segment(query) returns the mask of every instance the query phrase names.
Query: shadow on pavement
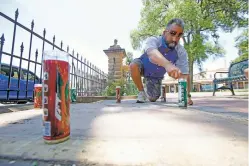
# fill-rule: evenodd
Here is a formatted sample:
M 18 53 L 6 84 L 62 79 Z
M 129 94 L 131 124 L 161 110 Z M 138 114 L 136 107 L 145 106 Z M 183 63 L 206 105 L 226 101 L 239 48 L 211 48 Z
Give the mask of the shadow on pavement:
M 70 140 L 60 144 L 48 145 L 43 142 L 42 133 L 42 112 L 32 114 L 33 110 L 8 114 L 17 120 L 11 122 L 1 123 L 0 134 L 1 147 L 0 152 L 1 156 L 25 159 L 54 161 L 75 163 L 80 160 L 82 164 L 96 165 L 101 164 L 114 164 L 118 162 L 126 163 L 129 158 L 121 158 L 119 156 L 132 157 L 128 160 L 139 164 L 139 158 L 149 162 L 150 156 L 154 156 L 158 155 L 156 151 L 153 151 L 147 142 L 151 142 L 154 139 L 158 141 L 166 139 L 172 140 L 182 139 L 187 136 L 189 140 L 192 139 L 191 133 L 195 138 L 204 139 L 210 138 L 215 139 L 217 135 L 228 140 L 235 140 L 247 143 L 247 137 L 248 133 L 247 129 L 248 125 L 235 121 L 231 121 L 226 118 L 222 118 L 214 115 L 191 110 L 179 109 L 173 100 L 168 102 L 168 106 L 161 102 L 138 104 L 133 100 L 125 100 L 120 104 L 116 104 L 115 101 L 102 101 L 94 103 L 82 104 L 71 104 L 71 135 Z M 137 158 L 132 158 L 133 154 L 138 153 L 142 147 L 138 146 L 139 140 L 146 146 L 148 145 L 148 149 L 144 155 Z M 28 118 L 19 116 L 24 113 L 31 114 Z M 107 160 L 97 157 L 105 155 Z M 3 113 L 0 117 L 1 120 L 4 120 Z M 204 102 L 200 107 L 206 107 Z

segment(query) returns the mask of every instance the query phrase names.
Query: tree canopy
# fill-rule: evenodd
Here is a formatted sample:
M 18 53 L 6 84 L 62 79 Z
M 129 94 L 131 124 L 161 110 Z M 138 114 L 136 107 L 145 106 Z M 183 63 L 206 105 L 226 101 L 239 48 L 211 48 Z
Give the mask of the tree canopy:
M 239 56 L 231 62 L 233 62 L 233 63 L 248 59 L 248 28 L 249 27 L 245 28 L 243 32 L 236 38 L 236 47 L 238 50 L 238 54 Z
M 184 42 L 184 46 L 188 54 L 189 65 L 191 78 L 192 81 L 193 71 L 193 65 L 194 63 L 198 64 L 201 70 L 202 62 L 206 60 L 209 56 L 214 58 L 224 56 L 224 50 L 218 42 L 219 36 L 217 31 L 221 30 L 226 32 L 230 32 L 237 27 L 244 27 L 248 25 L 248 21 L 246 17 L 248 7 L 247 0 L 173 0 L 142 0 L 143 6 L 141 13 L 141 18 L 137 28 L 131 31 L 130 37 L 132 45 L 134 49 L 141 49 L 143 41 L 150 36 L 161 35 L 168 21 L 173 18 L 180 18 L 184 20 L 185 24 L 184 35 L 182 38 Z

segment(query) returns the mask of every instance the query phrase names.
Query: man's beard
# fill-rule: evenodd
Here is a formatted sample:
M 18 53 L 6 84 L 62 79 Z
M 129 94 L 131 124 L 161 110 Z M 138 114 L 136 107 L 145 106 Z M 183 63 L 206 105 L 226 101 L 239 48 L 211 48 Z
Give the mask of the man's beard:
M 177 43 L 176 42 L 172 42 L 167 44 L 168 48 L 173 49 L 176 47 Z

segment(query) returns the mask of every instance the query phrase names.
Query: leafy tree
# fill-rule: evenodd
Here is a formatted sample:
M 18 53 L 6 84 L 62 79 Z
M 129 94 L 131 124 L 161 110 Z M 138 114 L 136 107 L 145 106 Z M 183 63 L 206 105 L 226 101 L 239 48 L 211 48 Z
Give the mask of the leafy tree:
M 126 95 L 137 95 L 139 91 L 138 90 L 136 86 L 133 81 L 128 81 L 127 80 L 126 85 L 125 91 Z
M 125 95 L 123 94 L 130 95 L 137 95 L 138 91 L 133 81 L 128 81 L 124 79 L 121 79 L 117 81 L 109 81 L 107 86 L 103 92 L 102 91 L 101 95 L 106 96 L 115 96 L 116 94 L 116 86 L 121 86 L 121 95 Z
M 234 60 L 232 61 L 233 63 L 248 59 L 248 27 L 246 27 L 242 33 L 236 38 L 236 48 L 238 48 L 238 52 L 239 56 Z
M 219 37 L 218 30 L 222 30 L 226 32 L 231 32 L 234 28 L 247 26 L 248 21 L 245 17 L 248 8 L 246 0 L 172 0 L 141 0 L 144 6 L 141 12 L 141 18 L 138 26 L 136 29 L 132 30 L 130 35 L 133 48 L 136 49 L 141 49 L 142 43 L 147 37 L 155 35 L 161 35 L 168 21 L 173 18 L 182 18 L 185 23 L 185 33 L 183 37 L 184 45 L 185 49 L 187 50 L 190 70 L 191 82 L 193 81 L 193 65 L 196 63 L 201 71 L 202 62 L 206 60 L 209 56 L 214 58 L 224 56 L 224 51 L 221 47 L 218 42 Z
M 108 81 L 106 89 L 102 92 L 102 95 L 107 96 L 115 96 L 116 94 L 116 86 L 120 86 L 121 88 L 120 92 L 122 96 L 124 94 L 124 90 L 125 80 L 123 79 L 119 79 L 121 80 L 114 81 L 112 80 Z
M 125 64 L 128 65 L 132 62 L 133 58 L 133 53 L 131 52 L 127 52 L 126 60 Z

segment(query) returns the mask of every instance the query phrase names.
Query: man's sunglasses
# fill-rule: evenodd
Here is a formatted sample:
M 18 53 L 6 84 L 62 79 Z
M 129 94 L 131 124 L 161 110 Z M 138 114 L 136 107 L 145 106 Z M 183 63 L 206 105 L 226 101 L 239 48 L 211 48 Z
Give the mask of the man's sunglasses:
M 170 33 L 169 34 L 173 37 L 177 35 L 177 32 L 173 31 L 168 31 L 168 30 L 166 31 Z M 183 33 L 179 33 L 177 37 L 179 37 L 179 38 L 183 36 Z

